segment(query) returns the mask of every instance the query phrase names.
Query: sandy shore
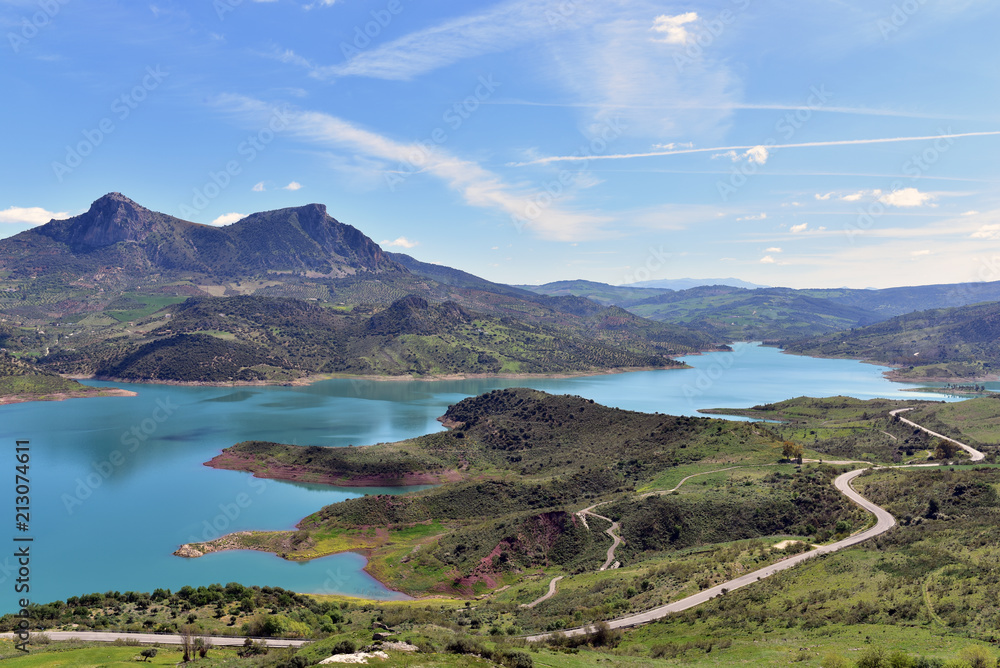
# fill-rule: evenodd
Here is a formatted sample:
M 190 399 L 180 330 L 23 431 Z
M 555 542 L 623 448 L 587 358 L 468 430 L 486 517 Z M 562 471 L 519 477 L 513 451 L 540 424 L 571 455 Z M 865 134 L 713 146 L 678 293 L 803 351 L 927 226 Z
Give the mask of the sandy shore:
M 339 379 L 395 382 L 400 381 L 447 381 L 477 379 L 562 379 L 659 370 L 667 371 L 692 368 L 684 363 L 675 366 L 653 367 L 628 367 L 611 369 L 556 373 L 478 374 L 430 374 L 421 376 L 401 375 L 359 375 L 337 374 L 316 374 L 292 380 L 280 381 L 221 381 L 217 382 L 205 381 L 141 380 L 79 375 L 65 377 L 77 380 L 94 380 L 135 384 L 146 384 L 190 386 L 224 387 L 307 386 L 320 381 Z

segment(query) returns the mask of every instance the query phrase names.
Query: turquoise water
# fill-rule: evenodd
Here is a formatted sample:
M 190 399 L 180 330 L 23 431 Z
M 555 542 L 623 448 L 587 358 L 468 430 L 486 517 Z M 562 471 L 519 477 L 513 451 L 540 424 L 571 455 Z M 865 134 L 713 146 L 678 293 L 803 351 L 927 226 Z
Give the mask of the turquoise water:
M 30 599 L 39 603 L 97 591 L 141 591 L 232 582 L 277 586 L 303 592 L 342 593 L 382 599 L 401 598 L 363 572 L 364 558 L 355 554 L 334 555 L 307 563 L 291 563 L 268 554 L 242 551 L 212 554 L 192 560 L 171 556 L 178 545 L 242 529 L 285 530 L 321 506 L 365 493 L 402 493 L 401 489 L 341 488 L 256 479 L 244 473 L 211 469 L 202 465 L 225 447 L 249 438 L 330 447 L 393 441 L 442 429 L 436 420 L 451 403 L 497 388 L 527 386 L 551 392 L 581 395 L 607 405 L 648 412 L 695 415 L 698 408 L 749 406 L 803 395 L 942 399 L 940 395 L 906 392 L 880 375 L 884 368 L 858 362 L 793 356 L 752 344 L 737 344 L 732 352 L 686 357 L 693 369 L 651 371 L 562 379 L 484 379 L 440 382 L 332 380 L 303 387 L 195 387 L 91 382 L 134 390 L 139 396 L 16 404 L 0 407 L 0 443 L 7 463 L 0 489 L 8 505 L 8 528 L 0 533 L 0 594 L 0 612 L 15 609 L 13 544 L 14 440 L 31 440 L 31 527 L 27 535 L 33 536 Z

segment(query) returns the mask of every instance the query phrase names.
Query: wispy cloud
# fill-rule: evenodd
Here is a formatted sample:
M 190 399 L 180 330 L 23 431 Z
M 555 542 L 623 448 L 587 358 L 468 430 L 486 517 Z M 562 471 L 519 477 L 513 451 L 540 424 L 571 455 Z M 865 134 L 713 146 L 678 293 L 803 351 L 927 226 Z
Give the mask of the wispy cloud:
M 265 185 L 263 181 L 256 183 L 252 188 L 252 192 L 264 192 L 265 190 Z
M 604 236 L 601 226 L 612 220 L 606 217 L 564 209 L 547 198 L 545 207 L 539 205 L 540 193 L 529 187 L 506 183 L 501 176 L 484 168 L 477 162 L 457 157 L 438 146 L 426 146 L 411 142 L 400 142 L 360 127 L 340 118 L 322 112 L 303 110 L 286 109 L 281 112 L 288 121 L 286 133 L 312 144 L 352 151 L 365 158 L 382 160 L 392 165 L 412 166 L 415 172 L 436 178 L 452 190 L 461 194 L 467 205 L 496 210 L 507 215 L 529 220 L 526 229 L 544 238 L 569 241 Z M 236 95 L 225 95 L 217 98 L 216 103 L 223 110 L 255 123 L 265 122 L 277 110 L 263 101 Z
M 0 223 L 25 224 L 34 226 L 44 224 L 54 219 L 65 219 L 71 216 L 66 212 L 52 212 L 40 207 L 20 207 L 12 206 L 7 209 L 0 211 Z
M 340 65 L 309 66 L 315 76 L 326 78 L 357 76 L 391 80 L 407 80 L 466 59 L 507 50 L 523 43 L 563 30 L 574 27 L 586 16 L 594 13 L 593 9 L 577 2 L 572 13 L 560 12 L 558 5 L 548 0 L 514 0 L 501 3 L 485 11 L 468 14 L 410 34 L 386 44 L 361 52 Z
M 588 156 L 568 155 L 546 157 L 524 162 L 509 163 L 513 166 L 524 166 L 556 162 L 590 160 L 615 160 L 709 152 L 738 151 L 747 151 L 757 148 L 757 145 L 740 145 L 736 146 L 723 146 L 637 153 Z M 766 147 L 768 149 L 802 148 L 874 144 L 920 141 L 981 136 L 1000 136 L 1000 131 L 986 131 L 982 132 L 959 133 L 923 136 L 881 138 L 842 140 L 788 144 L 773 144 Z

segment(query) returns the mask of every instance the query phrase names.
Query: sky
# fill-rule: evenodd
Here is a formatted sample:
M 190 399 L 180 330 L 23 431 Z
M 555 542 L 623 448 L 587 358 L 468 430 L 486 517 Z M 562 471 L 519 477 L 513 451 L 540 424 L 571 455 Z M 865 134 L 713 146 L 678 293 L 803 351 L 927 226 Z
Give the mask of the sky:
M 675 3 L 634 0 L 154 0 L 0 0 L 0 80 L 4 137 L 0 167 L 0 237 L 83 212 L 103 194 L 117 190 L 148 208 L 200 223 L 224 226 L 250 213 L 317 202 L 388 249 L 506 283 L 533 284 L 575 278 L 618 284 L 657 279 L 735 277 L 761 284 L 792 287 L 882 287 L 1000 279 L 1000 51 L 995 47 L 1000 5 L 992 0 L 730 0 Z

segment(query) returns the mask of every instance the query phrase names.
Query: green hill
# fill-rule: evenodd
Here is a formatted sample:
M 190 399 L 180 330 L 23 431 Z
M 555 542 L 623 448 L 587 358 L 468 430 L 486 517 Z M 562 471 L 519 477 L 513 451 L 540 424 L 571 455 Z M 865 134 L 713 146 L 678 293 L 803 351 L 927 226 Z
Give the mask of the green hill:
M 432 304 L 417 296 L 404 297 L 383 309 L 356 309 L 346 312 L 295 299 L 244 296 L 220 298 L 193 298 L 167 309 L 168 313 L 157 313 L 139 322 L 133 335 L 104 337 L 71 350 L 61 350 L 41 359 L 42 364 L 62 372 L 130 380 L 227 381 L 289 380 L 312 374 L 396 375 L 575 373 L 642 367 L 665 368 L 680 365 L 651 347 L 634 351 L 613 341 L 582 337 L 564 328 L 473 314 L 454 303 Z
M 399 496 L 366 496 L 327 506 L 300 522 L 297 543 L 290 547 L 288 532 L 234 536 L 187 548 L 207 552 L 224 545 L 276 551 L 289 558 L 309 558 L 347 549 L 367 549 L 371 555 L 370 570 L 386 582 L 412 593 L 435 591 L 470 595 L 516 581 L 528 568 L 548 567 L 571 573 L 597 570 L 608 545 L 598 532 L 599 518 L 588 529 L 574 512 L 603 500 L 611 503 L 603 512 L 619 522 L 626 545 L 618 557 L 623 563 L 635 563 L 702 544 L 778 534 L 813 534 L 822 541 L 861 517 L 831 485 L 833 468 L 798 476 L 773 467 L 782 457 L 782 440 L 773 432 L 751 423 L 639 413 L 606 407 L 580 397 L 551 395 L 530 389 L 496 390 L 452 405 L 441 420 L 453 429 L 397 443 L 348 448 L 304 447 L 252 441 L 229 447 L 208 465 L 254 472 L 256 476 L 342 484 L 404 484 L 437 481 L 445 484 L 427 491 Z M 723 462 L 776 475 L 753 475 L 755 484 L 734 494 L 715 486 L 695 488 L 690 496 L 658 495 L 672 479 L 724 467 Z M 368 532 L 368 527 L 384 527 L 382 536 Z M 651 490 L 653 495 L 637 496 L 636 490 Z M 419 550 L 419 558 L 400 558 Z
M 539 286 L 523 286 L 540 294 L 583 296 L 607 305 L 617 305 L 645 318 L 682 324 L 720 340 L 787 340 L 816 336 L 869 325 L 918 310 L 930 308 L 958 307 L 988 300 L 1000 300 L 1000 282 L 916 286 L 876 290 L 840 289 L 739 288 L 726 285 L 702 286 L 680 290 L 626 286 L 614 286 L 587 281 L 562 281 Z
M 994 375 L 1000 364 L 1000 302 L 992 302 L 956 308 L 926 310 L 899 316 L 877 324 L 813 339 L 784 341 L 780 344 L 791 352 L 813 355 L 841 357 L 870 360 L 897 367 L 899 377 L 914 380 L 931 380 L 949 378 L 974 378 Z

